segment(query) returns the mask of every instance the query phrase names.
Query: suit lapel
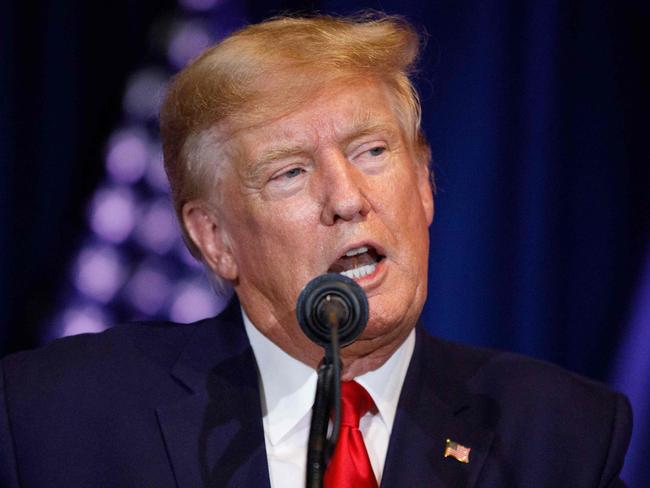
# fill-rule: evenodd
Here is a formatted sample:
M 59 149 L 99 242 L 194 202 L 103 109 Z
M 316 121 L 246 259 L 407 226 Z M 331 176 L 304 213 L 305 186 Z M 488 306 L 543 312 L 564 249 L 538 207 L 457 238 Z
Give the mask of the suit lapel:
M 238 302 L 234 301 L 219 317 L 199 326 L 173 368 L 172 375 L 190 390 L 187 396 L 171 404 L 161 406 L 157 409 L 158 419 L 177 483 L 180 488 L 244 486 L 269 487 L 269 482 L 256 366 L 253 353 L 243 328 Z
M 457 371 L 449 371 L 442 354 L 433 347 L 431 339 L 419 330 L 416 346 L 401 394 L 386 461 L 381 487 L 422 486 L 445 487 L 471 487 L 475 485 L 491 445 L 493 434 L 474 420 L 475 413 L 481 410 L 481 398 L 476 398 L 464 391 L 457 381 L 449 378 L 458 376 Z M 470 449 L 469 463 L 462 463 L 452 456 L 444 457 L 447 438 Z
M 256 366 L 253 353 L 243 327 L 238 302 L 234 299 L 230 306 L 218 317 L 199 326 L 172 369 L 172 376 L 188 389 L 188 394 L 173 403 L 159 406 L 157 412 L 160 428 L 179 488 L 245 486 L 270 487 L 269 481 Z M 493 433 L 481 426 L 481 412 L 487 408 L 480 396 L 472 395 L 465 389 L 464 383 L 469 372 L 462 371 L 463 365 L 450 364 L 440 346 L 419 329 L 416 346 L 401 394 L 382 479 L 382 487 L 421 486 L 471 488 L 475 485 L 492 443 Z M 451 457 L 444 457 L 446 438 L 471 449 L 467 465 Z

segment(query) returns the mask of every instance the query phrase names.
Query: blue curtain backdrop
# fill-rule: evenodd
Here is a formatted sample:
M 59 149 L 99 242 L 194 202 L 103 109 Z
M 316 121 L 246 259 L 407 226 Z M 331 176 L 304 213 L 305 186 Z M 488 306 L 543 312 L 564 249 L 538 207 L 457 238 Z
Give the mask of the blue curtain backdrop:
M 417 2 L 284 2 L 250 1 L 246 11 L 251 22 L 288 10 L 352 13 L 366 7 L 404 15 L 426 33 L 427 41 L 418 80 L 424 107 L 424 126 L 432 145 L 438 187 L 436 217 L 431 230 L 430 294 L 424 313 L 431 318 L 431 332 L 446 338 L 518 351 L 552 361 L 576 371 L 629 389 L 640 383 L 634 376 L 650 374 L 643 365 L 650 352 L 650 315 L 643 314 L 643 267 L 650 244 L 650 163 L 646 149 L 648 102 L 647 48 L 650 7 L 647 2 L 466 0 Z M 0 350 L 4 353 L 38 343 L 38 325 L 48 312 L 66 261 L 82 233 L 83 203 L 101 176 L 100 156 L 103 138 L 120 116 L 119 94 L 130 69 L 148 60 L 147 23 L 173 9 L 173 2 L 112 2 L 109 12 L 97 13 L 79 0 L 41 2 L 39 9 L 0 1 L 0 266 Z M 626 469 L 630 486 L 650 486 L 650 470 L 637 455 Z M 636 430 L 634 448 L 647 451 L 650 432 Z M 634 389 L 635 406 L 650 405 L 650 392 Z M 639 428 L 649 425 L 650 411 L 635 411 Z

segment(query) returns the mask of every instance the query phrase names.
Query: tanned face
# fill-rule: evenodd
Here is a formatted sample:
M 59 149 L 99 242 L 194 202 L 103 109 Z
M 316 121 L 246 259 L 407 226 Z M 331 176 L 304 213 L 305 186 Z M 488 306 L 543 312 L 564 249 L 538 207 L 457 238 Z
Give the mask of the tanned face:
M 238 156 L 223 166 L 218 209 L 214 212 L 200 212 L 195 204 L 188 204 L 184 211 L 186 222 L 208 262 L 217 273 L 234 282 L 237 295 L 250 319 L 264 334 L 290 354 L 315 367 L 324 352 L 306 338 L 297 324 L 295 306 L 298 295 L 308 281 L 326 272 L 340 272 L 354 279 L 367 293 L 370 309 L 368 327 L 356 342 L 342 351 L 345 378 L 378 368 L 404 340 L 416 322 L 426 297 L 429 240 L 428 229 L 433 217 L 433 201 L 426 162 L 413 160 L 414 152 L 405 139 L 394 109 L 394 102 L 385 84 L 375 80 L 346 80 L 332 84 L 296 110 L 277 119 L 237 132 L 228 142 Z

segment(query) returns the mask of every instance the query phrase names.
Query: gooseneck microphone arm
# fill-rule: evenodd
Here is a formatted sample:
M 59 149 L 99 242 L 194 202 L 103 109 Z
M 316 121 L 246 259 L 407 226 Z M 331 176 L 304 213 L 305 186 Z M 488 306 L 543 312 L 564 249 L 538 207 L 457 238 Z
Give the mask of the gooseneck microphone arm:
M 365 327 L 368 319 L 368 304 L 364 291 L 351 279 L 338 274 L 326 274 L 316 278 L 307 284 L 299 296 L 296 309 L 299 323 L 302 329 L 311 340 L 324 348 L 324 357 L 319 367 L 316 393 L 312 413 L 307 456 L 306 488 L 322 488 L 324 473 L 337 442 L 340 426 L 340 411 L 341 391 L 340 387 L 341 365 L 339 354 L 340 347 L 344 347 L 352 343 L 361 333 Z M 328 421 L 333 410 L 333 427 L 329 438 L 327 437 Z

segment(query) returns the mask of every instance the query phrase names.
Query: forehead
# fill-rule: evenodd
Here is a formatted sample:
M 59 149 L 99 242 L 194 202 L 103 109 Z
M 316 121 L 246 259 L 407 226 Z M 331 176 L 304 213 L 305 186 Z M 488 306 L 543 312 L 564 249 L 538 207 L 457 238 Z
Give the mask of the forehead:
M 322 144 L 333 141 L 341 143 L 348 139 L 374 132 L 388 132 L 398 134 L 400 130 L 393 97 L 383 82 L 372 79 L 339 80 L 318 91 L 302 103 L 297 105 L 291 110 L 279 111 L 258 123 L 235 130 L 228 144 L 237 155 L 247 160 L 258 158 L 265 153 L 274 151 L 276 148 L 314 150 Z

